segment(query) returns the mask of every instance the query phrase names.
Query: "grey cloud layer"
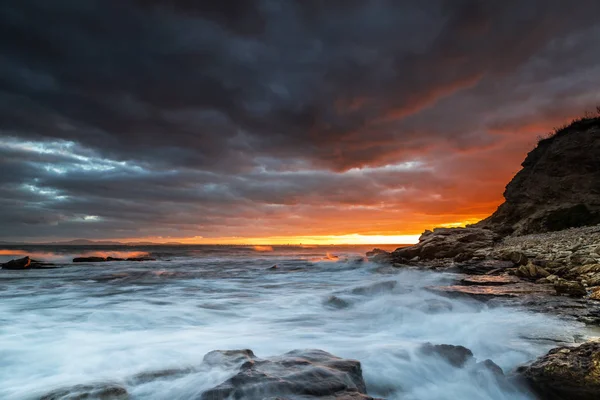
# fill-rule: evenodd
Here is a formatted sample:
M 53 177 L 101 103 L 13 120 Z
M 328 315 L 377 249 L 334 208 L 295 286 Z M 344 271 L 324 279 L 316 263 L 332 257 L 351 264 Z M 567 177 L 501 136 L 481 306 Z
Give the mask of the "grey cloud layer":
M 430 214 L 460 203 L 450 189 L 467 179 L 459 166 L 455 176 L 445 175 L 446 163 L 467 162 L 458 153 L 489 149 L 505 140 L 491 131 L 515 127 L 562 113 L 565 118 L 600 99 L 594 83 L 600 81 L 596 48 L 600 45 L 600 2 L 583 0 L 575 7 L 564 1 L 531 0 L 517 1 L 235 1 L 97 0 L 67 1 L 24 0 L 0 3 L 0 146 L 1 220 L 15 228 L 0 235 L 11 238 L 64 236 L 109 237 L 149 235 L 239 235 L 256 217 L 277 223 L 288 214 L 308 219 L 319 216 L 324 208 L 352 204 Z M 391 172 L 381 166 L 421 160 L 423 168 Z M 426 198 L 442 190 L 453 199 L 446 205 L 431 206 Z M 69 143 L 65 151 L 39 151 L 62 144 Z M 35 144 L 33 150 L 14 145 L 28 141 Z M 374 172 L 356 172 L 353 168 L 372 167 Z M 421 196 L 424 206 L 420 209 L 413 196 Z M 86 216 L 99 216 L 97 221 L 81 219 Z M 356 230 L 368 230 L 366 223 Z

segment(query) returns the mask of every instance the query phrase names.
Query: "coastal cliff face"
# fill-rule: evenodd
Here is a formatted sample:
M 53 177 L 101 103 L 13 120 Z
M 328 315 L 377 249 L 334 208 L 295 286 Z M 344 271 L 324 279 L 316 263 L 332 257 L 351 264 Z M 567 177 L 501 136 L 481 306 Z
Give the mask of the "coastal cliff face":
M 535 149 L 530 152 L 522 164 L 523 169 L 508 184 L 504 193 L 505 201 L 493 215 L 474 226 L 491 229 L 503 235 L 519 235 L 557 231 L 569 228 L 600 224 L 600 117 L 579 120 L 557 132 L 554 136 L 540 141 Z

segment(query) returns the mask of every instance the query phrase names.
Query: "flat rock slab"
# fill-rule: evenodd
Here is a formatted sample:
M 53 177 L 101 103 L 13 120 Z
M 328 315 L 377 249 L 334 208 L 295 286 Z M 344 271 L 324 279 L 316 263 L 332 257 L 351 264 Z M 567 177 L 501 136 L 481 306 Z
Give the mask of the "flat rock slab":
M 555 292 L 551 286 L 523 282 L 519 283 L 493 286 L 485 285 L 462 285 L 440 286 L 435 286 L 427 287 L 428 290 L 441 294 L 453 297 L 466 296 L 482 299 L 489 299 L 497 297 L 517 297 L 531 295 L 553 295 Z
M 523 283 L 519 278 L 514 276 L 508 275 L 476 275 L 474 276 L 468 276 L 460 280 L 460 284 L 468 286 L 474 285 L 489 286 L 498 286 L 503 285 Z

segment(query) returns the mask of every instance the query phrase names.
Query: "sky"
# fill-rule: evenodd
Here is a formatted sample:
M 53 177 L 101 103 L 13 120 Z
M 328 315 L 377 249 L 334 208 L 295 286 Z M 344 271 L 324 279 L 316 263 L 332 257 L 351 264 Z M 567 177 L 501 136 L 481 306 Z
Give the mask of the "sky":
M 423 230 L 438 226 L 459 226 L 486 218 L 501 202 L 504 188 L 541 135 L 600 104 L 600 2 L 596 0 L 427 0 L 221 0 L 217 2 L 185 0 L 0 0 L 0 241 L 44 242 L 73 238 L 255 244 L 300 243 L 411 243 Z

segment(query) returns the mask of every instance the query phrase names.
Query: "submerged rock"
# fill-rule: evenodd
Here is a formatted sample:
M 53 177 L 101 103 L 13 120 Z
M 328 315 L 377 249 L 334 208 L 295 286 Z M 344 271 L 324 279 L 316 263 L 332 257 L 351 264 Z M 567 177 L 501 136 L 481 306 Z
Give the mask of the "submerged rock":
M 99 383 L 101 384 L 85 385 L 76 385 L 71 387 L 58 389 L 40 397 L 39 400 L 81 400 L 85 399 L 94 400 L 127 400 L 130 398 L 126 389 L 120 385 L 109 383 Z
M 589 342 L 577 347 L 560 347 L 552 350 L 546 355 L 541 357 L 529 366 L 520 368 L 518 371 L 530 385 L 535 392 L 539 394 L 542 399 L 595 400 L 600 399 L 600 342 Z
M 425 343 L 420 349 L 421 353 L 429 356 L 434 355 L 439 357 L 456 367 L 462 367 L 470 361 L 474 361 L 474 357 L 472 351 L 463 346 L 449 345 L 448 344 L 434 345 L 430 343 Z
M 92 262 L 106 262 L 108 261 L 107 258 L 103 257 L 77 257 L 72 260 L 73 263 Z
M 365 400 L 373 398 L 366 395 L 366 388 L 362 375 L 362 371 L 360 361 L 343 359 L 321 350 L 296 350 L 277 357 L 265 359 L 258 359 L 248 349 L 240 352 L 228 352 L 218 351 L 209 353 L 206 358 L 214 365 L 219 365 L 221 361 L 226 363 L 231 362 L 232 358 L 238 363 L 243 362 L 239 368 L 238 373 L 221 384 L 203 393 L 200 399 L 207 400 L 280 398 L 325 399 L 357 399 Z
M 124 261 L 142 262 L 143 261 L 155 261 L 156 259 L 148 256 L 136 257 L 130 257 L 125 259 L 121 258 L 107 257 L 89 256 L 91 257 L 77 257 L 72 260 L 73 263 L 94 262 L 92 263 L 101 262 Z

